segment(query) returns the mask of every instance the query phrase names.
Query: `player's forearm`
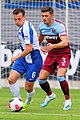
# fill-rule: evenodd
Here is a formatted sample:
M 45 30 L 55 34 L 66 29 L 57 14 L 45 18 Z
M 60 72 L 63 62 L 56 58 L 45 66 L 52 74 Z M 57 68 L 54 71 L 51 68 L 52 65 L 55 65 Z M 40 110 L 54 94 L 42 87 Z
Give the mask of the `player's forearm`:
M 13 62 L 20 58 L 25 56 L 30 53 L 25 51 L 20 54 L 18 54 L 18 55 L 11 58 L 11 63 L 15 63 Z
M 68 42 L 67 41 L 63 41 L 57 44 L 53 44 L 53 50 L 55 48 L 56 49 L 63 48 L 68 46 Z
M 41 45 L 42 41 L 39 40 L 39 45 Z
M 54 45 L 53 48 L 59 49 L 57 48 L 63 48 L 68 46 L 68 37 L 66 36 L 62 37 L 64 36 L 60 37 L 61 41 L 61 42 Z
M 56 49 L 63 48 L 68 46 L 68 42 L 61 42 L 57 44 L 54 44 L 48 43 L 45 50 L 48 52 L 52 50 L 52 49 Z
M 43 40 L 44 40 L 44 36 L 41 34 L 40 33 L 38 40 L 39 40 L 39 44 L 40 46 Z
M 25 56 L 29 54 L 32 50 L 33 49 L 25 49 L 24 51 L 16 56 L 17 59 Z
M 32 51 L 33 45 L 31 44 L 27 44 L 26 47 L 22 53 L 17 56 L 17 58 L 19 58 L 23 57 L 27 55 Z
M 41 44 L 43 40 L 44 39 L 39 39 L 39 45 L 41 45 Z
M 32 51 L 32 48 L 28 48 L 30 49 L 26 48 L 23 52 L 14 57 L 14 58 L 13 62 L 14 61 L 18 59 L 27 55 Z

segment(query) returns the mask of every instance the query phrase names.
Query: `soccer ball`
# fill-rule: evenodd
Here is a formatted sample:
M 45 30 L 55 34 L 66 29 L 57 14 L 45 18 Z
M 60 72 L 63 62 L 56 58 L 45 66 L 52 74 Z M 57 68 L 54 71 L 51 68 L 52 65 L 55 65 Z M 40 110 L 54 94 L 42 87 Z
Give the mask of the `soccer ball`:
M 12 112 L 19 112 L 23 107 L 23 102 L 20 98 L 14 97 L 16 98 L 12 98 L 9 100 L 8 107 Z

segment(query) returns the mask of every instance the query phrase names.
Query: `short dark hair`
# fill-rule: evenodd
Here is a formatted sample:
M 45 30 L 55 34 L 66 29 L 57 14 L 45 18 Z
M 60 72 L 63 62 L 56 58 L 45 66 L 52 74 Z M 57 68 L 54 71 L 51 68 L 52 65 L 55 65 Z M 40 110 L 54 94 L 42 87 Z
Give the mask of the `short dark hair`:
M 48 13 L 53 14 L 54 12 L 55 11 L 51 8 L 53 7 L 45 6 L 41 8 L 41 12 L 50 12 Z
M 15 10 L 14 8 L 13 14 L 18 15 L 16 14 L 22 13 L 24 17 L 25 13 L 24 9 L 20 8 L 16 8 Z

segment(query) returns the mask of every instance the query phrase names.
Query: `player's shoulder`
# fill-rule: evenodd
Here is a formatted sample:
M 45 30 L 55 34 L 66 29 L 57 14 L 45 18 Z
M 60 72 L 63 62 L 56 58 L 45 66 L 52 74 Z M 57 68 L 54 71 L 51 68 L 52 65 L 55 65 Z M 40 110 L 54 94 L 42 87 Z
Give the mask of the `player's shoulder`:
M 27 25 L 28 23 L 28 21 L 26 19 L 23 26 Z
M 56 19 L 55 20 L 55 24 L 60 26 L 64 26 L 64 25 L 60 20 Z
M 55 18 L 55 22 L 59 24 L 63 24 L 62 23 L 60 20 L 56 19 Z
M 23 26 L 24 31 L 25 30 L 31 28 L 29 27 L 33 28 L 34 27 L 32 23 L 31 22 L 26 20 Z
M 29 28 L 28 27 L 28 21 L 25 21 L 22 27 L 23 27 L 23 29 Z

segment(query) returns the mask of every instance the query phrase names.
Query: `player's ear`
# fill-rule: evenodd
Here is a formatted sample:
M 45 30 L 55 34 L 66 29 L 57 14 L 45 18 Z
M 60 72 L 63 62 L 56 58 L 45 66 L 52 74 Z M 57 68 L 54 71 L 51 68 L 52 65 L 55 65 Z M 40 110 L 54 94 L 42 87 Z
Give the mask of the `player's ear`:
M 24 15 L 25 20 L 26 18 L 26 16 Z
M 52 14 L 53 19 L 54 18 L 54 14 Z

